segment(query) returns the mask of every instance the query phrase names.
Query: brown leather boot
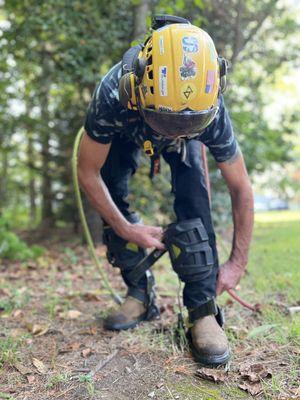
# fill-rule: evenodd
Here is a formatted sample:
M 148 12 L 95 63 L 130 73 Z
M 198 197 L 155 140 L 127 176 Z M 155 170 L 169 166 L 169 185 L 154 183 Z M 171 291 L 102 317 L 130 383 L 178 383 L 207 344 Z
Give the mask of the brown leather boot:
M 154 319 L 159 316 L 159 311 L 154 303 L 148 306 L 142 301 L 130 296 L 127 296 L 123 304 L 115 311 L 104 320 L 104 328 L 110 330 L 124 330 L 136 327 L 141 321 L 149 321 Z
M 192 354 L 196 361 L 204 365 L 213 367 L 227 363 L 230 357 L 230 352 L 228 342 L 224 331 L 217 321 L 215 315 L 208 315 L 194 321 L 193 324 L 188 333 Z

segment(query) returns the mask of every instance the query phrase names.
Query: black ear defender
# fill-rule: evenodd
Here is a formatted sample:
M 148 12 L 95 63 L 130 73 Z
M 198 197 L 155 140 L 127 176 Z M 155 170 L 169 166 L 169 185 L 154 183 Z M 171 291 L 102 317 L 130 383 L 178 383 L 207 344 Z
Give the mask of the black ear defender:
M 222 57 L 218 57 L 219 70 L 220 74 L 220 89 L 221 93 L 224 93 L 226 89 L 227 85 L 227 80 L 226 75 L 227 77 L 227 72 L 229 65 L 228 61 L 224 58 Z
M 134 66 L 133 71 L 136 76 L 137 80 L 137 84 L 140 84 L 142 80 L 146 69 L 147 63 L 147 59 L 143 58 L 137 58 L 134 64 Z

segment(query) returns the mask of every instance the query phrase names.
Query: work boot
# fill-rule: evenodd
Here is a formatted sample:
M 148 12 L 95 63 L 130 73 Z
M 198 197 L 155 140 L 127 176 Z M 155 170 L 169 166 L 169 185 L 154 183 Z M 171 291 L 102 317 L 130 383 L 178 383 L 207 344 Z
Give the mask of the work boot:
M 218 322 L 215 315 L 208 315 L 195 320 L 188 332 L 188 336 L 190 343 L 191 351 L 196 361 L 203 365 L 213 367 L 227 363 L 230 357 L 230 352 L 228 342 L 224 331 Z
M 149 305 L 145 302 L 131 296 L 127 296 L 124 302 L 117 310 L 107 317 L 104 321 L 104 328 L 110 330 L 125 330 L 136 327 L 141 321 L 149 321 L 155 319 L 159 317 L 159 311 L 157 307 L 154 302 Z

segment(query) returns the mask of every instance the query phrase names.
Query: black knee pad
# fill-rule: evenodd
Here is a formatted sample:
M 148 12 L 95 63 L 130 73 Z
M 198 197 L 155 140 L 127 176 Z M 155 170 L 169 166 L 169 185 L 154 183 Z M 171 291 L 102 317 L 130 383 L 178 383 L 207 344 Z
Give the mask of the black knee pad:
M 169 252 L 173 268 L 183 282 L 199 281 L 205 279 L 211 274 L 214 263 L 213 253 L 208 240 L 208 235 L 204 226 L 200 218 L 196 218 L 170 224 L 165 232 L 164 241 Z
M 130 270 L 136 265 L 144 258 L 146 254 L 145 250 L 134 243 L 125 240 L 116 234 L 112 228 L 108 225 L 104 225 L 103 234 L 103 242 L 107 247 L 107 251 L 106 255 L 108 260 L 110 264 L 122 270 Z M 130 222 L 135 223 L 139 222 L 136 218 L 134 213 L 131 218 L 127 218 Z

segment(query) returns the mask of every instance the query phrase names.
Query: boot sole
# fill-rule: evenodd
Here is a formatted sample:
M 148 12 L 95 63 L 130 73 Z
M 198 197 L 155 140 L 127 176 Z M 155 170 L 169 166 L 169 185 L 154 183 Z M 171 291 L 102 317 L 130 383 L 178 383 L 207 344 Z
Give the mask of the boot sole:
M 159 318 L 160 317 L 160 313 L 157 307 L 158 306 L 150 306 L 152 307 L 148 310 L 138 318 L 136 320 L 126 323 L 113 323 L 111 324 L 104 321 L 103 328 L 107 330 L 118 331 L 132 329 L 136 327 L 142 322 L 147 321 L 151 321 Z
M 187 332 L 187 337 L 189 344 L 190 349 L 192 354 L 195 361 L 203 366 L 208 367 L 212 367 L 212 368 L 227 364 L 231 356 L 229 347 L 223 354 L 215 355 L 204 355 L 199 352 L 195 347 L 193 344 L 190 332 Z

